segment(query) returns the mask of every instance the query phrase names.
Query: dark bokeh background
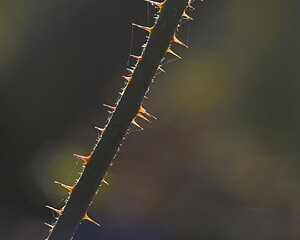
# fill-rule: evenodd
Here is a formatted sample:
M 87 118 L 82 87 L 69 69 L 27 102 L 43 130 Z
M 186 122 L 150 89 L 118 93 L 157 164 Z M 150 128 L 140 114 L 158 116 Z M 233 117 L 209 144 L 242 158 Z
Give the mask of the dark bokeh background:
M 103 186 L 90 209 L 90 215 L 101 224 L 101 228 L 83 222 L 74 239 L 171 240 L 295 240 L 300 238 L 300 190 L 299 103 L 300 99 L 299 62 L 299 12 L 300 2 L 296 0 L 208 0 L 204 2 L 196 1 L 193 22 L 182 27 L 180 37 L 191 46 L 188 50 L 175 47 L 184 59 L 165 66 L 167 74 L 158 75 L 144 106 L 159 119 L 154 124 L 142 123 L 146 131 L 130 133 L 107 178 L 111 186 Z M 54 179 L 72 185 L 81 170 L 81 163 L 77 163 L 71 153 L 88 154 L 98 133 L 92 127 L 104 125 L 108 113 L 101 103 L 113 104 L 123 83 L 121 78 L 126 66 L 131 40 L 131 21 L 146 25 L 154 12 L 143 0 L 116 0 L 112 1 L 90 0 L 1 0 L 0 5 L 0 85 L 1 163 L 0 178 L 1 198 L 0 239 L 13 240 L 36 240 L 46 238 L 48 229 L 42 222 L 52 222 L 52 214 L 44 205 L 61 206 L 68 193 L 54 184 Z M 138 54 L 146 34 L 134 28 L 132 53 Z

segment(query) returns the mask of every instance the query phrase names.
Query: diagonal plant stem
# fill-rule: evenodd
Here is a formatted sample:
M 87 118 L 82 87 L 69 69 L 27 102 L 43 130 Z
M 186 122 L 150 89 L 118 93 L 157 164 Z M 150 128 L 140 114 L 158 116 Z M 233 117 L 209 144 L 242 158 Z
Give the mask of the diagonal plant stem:
M 101 138 L 97 143 L 91 156 L 79 180 L 72 190 L 69 198 L 49 236 L 47 240 L 71 240 L 79 224 L 85 215 L 89 206 L 111 163 L 118 151 L 121 143 L 132 121 L 139 112 L 142 101 L 157 70 L 169 46 L 172 41 L 180 20 L 188 3 L 188 0 L 166 0 L 162 8 L 158 19 L 151 33 L 142 55 L 142 59 L 138 63 L 133 73 L 132 77 L 107 124 Z

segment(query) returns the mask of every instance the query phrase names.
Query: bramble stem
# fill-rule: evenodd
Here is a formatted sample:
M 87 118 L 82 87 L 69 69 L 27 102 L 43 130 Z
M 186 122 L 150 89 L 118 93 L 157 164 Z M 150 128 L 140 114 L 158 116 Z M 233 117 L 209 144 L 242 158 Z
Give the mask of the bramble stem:
M 158 19 L 148 41 L 147 45 L 142 54 L 142 59 L 138 64 L 133 73 L 132 78 L 118 104 L 116 109 L 110 119 L 101 138 L 95 147 L 91 158 L 87 164 L 79 180 L 72 191 L 70 196 L 63 210 L 62 214 L 58 219 L 53 229 L 48 237 L 48 240 L 71 240 L 80 222 L 85 215 L 90 204 L 97 190 L 118 150 L 121 143 L 132 121 L 136 116 L 139 111 L 142 101 L 157 70 L 159 65 L 167 50 L 177 28 L 183 13 L 188 3 L 188 0 L 167 0 L 162 8 Z

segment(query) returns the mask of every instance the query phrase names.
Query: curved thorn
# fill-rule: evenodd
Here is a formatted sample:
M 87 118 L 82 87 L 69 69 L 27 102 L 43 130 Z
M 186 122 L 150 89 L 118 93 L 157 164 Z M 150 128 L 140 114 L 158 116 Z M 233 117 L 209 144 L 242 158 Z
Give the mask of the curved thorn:
M 44 222 L 45 225 L 47 226 L 52 230 L 55 226 L 56 225 L 52 225 L 48 223 Z
M 102 179 L 101 183 L 103 183 L 107 185 L 108 187 L 109 185 L 109 183 L 104 179 Z
M 84 156 L 76 154 L 73 154 L 73 156 L 80 160 L 81 160 L 85 163 L 83 164 L 87 164 L 89 161 L 92 155 L 91 153 L 89 156 Z
M 137 27 L 150 33 L 152 32 L 153 28 L 154 27 L 148 27 L 140 25 L 133 23 L 132 24 L 132 25 Z
M 182 42 L 182 41 L 178 39 L 176 35 L 174 33 L 173 40 L 171 40 L 175 43 L 179 44 L 187 48 L 188 48 L 188 46 Z
M 100 227 L 100 224 L 90 218 L 87 214 L 87 212 L 83 217 L 82 219 L 85 220 L 89 221 Z
M 191 17 L 184 11 L 182 15 L 182 17 L 187 18 L 189 20 L 193 20 L 193 18 Z
M 115 109 L 117 108 L 106 104 L 103 104 L 103 106 L 108 108 L 112 110 L 113 111 L 117 110 Z
M 135 120 L 134 118 L 131 123 L 133 124 L 142 130 L 144 130 Z
M 63 211 L 64 210 L 59 210 L 47 205 L 46 207 L 50 209 L 59 215 L 62 215 Z
M 100 128 L 95 126 L 95 130 L 96 129 L 102 133 L 105 131 L 105 128 Z
M 158 67 L 158 70 L 164 73 L 166 73 L 166 72 L 162 67 L 160 64 Z
M 140 61 L 142 60 L 142 57 L 140 56 L 138 56 L 130 54 L 130 57 L 132 57 L 137 60 Z
M 70 186 L 59 182 L 57 181 L 55 181 L 53 182 L 63 187 L 69 191 L 70 192 L 72 192 L 74 188 L 74 186 Z
M 170 49 L 170 47 L 169 47 L 166 52 L 171 54 L 180 59 L 182 59 L 180 56 Z
M 188 4 L 188 8 L 192 9 L 190 10 L 195 10 L 195 8 L 191 5 L 190 1 Z
M 149 122 L 152 123 L 152 122 L 143 115 L 141 113 L 137 113 L 137 115 L 136 116 L 141 118 L 144 119 L 144 120 Z
M 132 76 L 128 77 L 130 76 L 122 76 L 126 81 L 131 82 L 132 78 Z
M 135 70 L 131 68 L 127 68 L 127 72 L 128 71 L 131 73 L 135 72 L 133 71 Z
M 154 6 L 158 8 L 162 9 L 166 1 L 160 2 L 162 3 L 158 2 L 157 2 L 149 0 L 144 0 L 147 2 L 148 2 Z
M 154 116 L 150 114 L 146 111 L 146 109 L 141 106 L 140 105 L 140 109 L 139 112 L 144 114 L 148 116 L 149 117 L 153 118 L 153 119 L 157 120 L 158 119 Z

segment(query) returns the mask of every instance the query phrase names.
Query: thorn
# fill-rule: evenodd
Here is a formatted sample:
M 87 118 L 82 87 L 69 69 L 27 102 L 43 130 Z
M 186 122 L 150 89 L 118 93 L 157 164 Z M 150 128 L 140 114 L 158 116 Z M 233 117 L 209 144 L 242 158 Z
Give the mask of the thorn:
M 128 70 L 131 74 L 132 72 L 133 74 L 134 70 L 133 68 L 127 68 L 127 72 Z
M 142 57 L 140 56 L 138 56 L 130 54 L 130 56 L 139 61 L 143 60 L 142 59 Z
M 65 184 L 61 183 L 57 181 L 54 181 L 54 183 L 58 184 L 66 189 L 70 192 L 72 192 L 74 188 L 74 186 L 69 186 Z
M 140 105 L 140 109 L 139 112 L 144 114 L 148 116 L 149 117 L 153 118 L 153 119 L 157 120 L 158 119 L 154 116 L 150 114 L 146 111 L 146 109 L 141 106 Z
M 189 20 L 193 20 L 193 18 L 191 17 L 184 11 L 182 15 L 182 17 L 187 18 Z
M 100 227 L 100 224 L 90 218 L 87 214 L 87 212 L 83 217 L 82 219 L 85 220 L 89 221 L 95 224 Z
M 122 76 L 126 81 L 131 82 L 132 78 L 132 76 L 128 77 L 130 76 Z
M 51 228 L 51 231 L 55 226 L 56 225 L 52 225 L 48 223 L 44 222 L 44 224 L 50 228 Z
M 188 8 L 192 9 L 190 10 L 195 10 L 195 8 L 191 5 L 190 1 L 188 4 Z
M 182 59 L 180 56 L 170 49 L 170 47 L 169 47 L 166 52 L 171 54 L 180 59 Z
M 141 118 L 144 119 L 144 120 L 149 122 L 152 123 L 152 122 L 143 115 L 141 113 L 137 113 L 137 115 L 136 116 Z
M 105 185 L 109 186 L 109 183 L 103 178 L 101 182 L 102 183 L 107 184 Z
M 131 123 L 133 124 L 142 130 L 144 130 L 135 120 L 134 118 Z
M 52 210 L 59 215 L 62 215 L 63 211 L 64 210 L 59 210 L 47 205 L 46 207 Z
M 148 2 L 156 7 L 160 8 L 161 9 L 162 9 L 166 1 L 160 2 L 162 3 L 158 2 L 157 2 L 149 0 L 144 0 L 147 2 Z
M 147 27 L 143 26 L 133 23 L 132 24 L 132 25 L 137 27 L 150 33 L 150 35 L 153 29 L 153 27 Z
M 101 132 L 103 133 L 105 130 L 105 128 L 100 128 L 95 126 L 95 130 L 96 129 Z
M 83 156 L 75 154 L 73 154 L 75 158 L 76 156 L 76 158 L 81 160 L 85 163 L 83 164 L 87 164 L 89 161 L 92 155 L 91 153 L 89 156 Z
M 178 39 L 174 33 L 173 40 L 173 42 L 181 45 L 187 48 L 188 48 L 188 46 Z
M 158 67 L 158 70 L 164 73 L 166 73 L 166 72 L 162 67 L 160 64 Z
M 105 104 L 102 105 L 112 110 L 113 111 L 117 110 L 115 109 L 117 108 L 112 106 Z

